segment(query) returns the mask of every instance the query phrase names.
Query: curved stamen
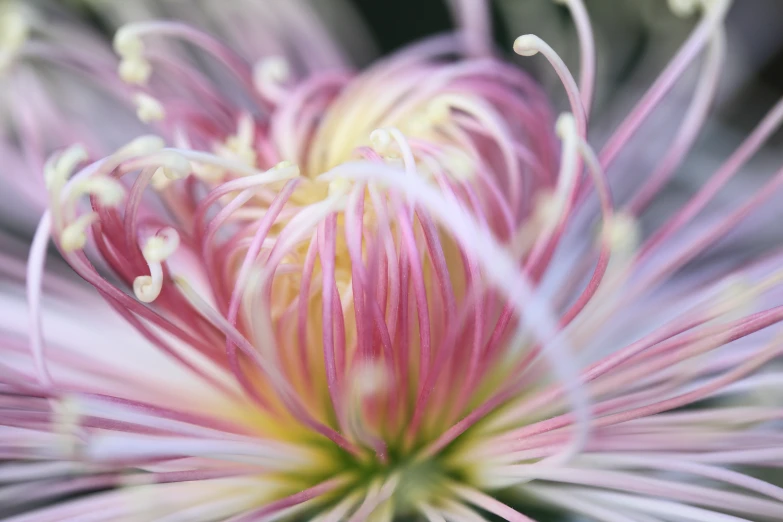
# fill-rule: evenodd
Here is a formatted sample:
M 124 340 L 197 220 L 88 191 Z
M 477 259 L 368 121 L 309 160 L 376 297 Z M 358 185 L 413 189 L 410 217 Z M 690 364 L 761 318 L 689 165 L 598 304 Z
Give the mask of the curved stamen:
M 595 76 L 595 44 L 590 20 L 586 9 L 582 0 L 553 0 L 557 3 L 561 3 L 566 5 L 570 11 L 575 24 L 580 46 L 580 69 L 579 90 L 581 94 L 582 103 L 585 110 L 585 115 L 588 120 L 590 115 L 593 96 Z
M 513 47 L 515 52 L 522 56 L 533 56 L 540 53 L 548 60 L 558 76 L 565 89 L 571 108 L 571 112 L 576 120 L 578 132 L 580 136 L 585 137 L 587 130 L 587 120 L 585 107 L 583 104 L 579 89 L 573 77 L 562 59 L 549 45 L 536 35 L 528 34 L 518 37 L 515 41 Z
M 144 258 L 147 263 L 150 275 L 137 276 L 133 282 L 134 293 L 139 300 L 145 303 L 151 303 L 159 296 L 163 286 L 163 277 L 162 262 L 171 256 L 179 246 L 180 240 L 179 234 L 172 228 L 167 228 L 162 230 L 156 235 L 148 239 L 142 250 Z
M 282 102 L 288 94 L 284 84 L 290 79 L 291 75 L 290 65 L 285 58 L 278 56 L 273 56 L 262 59 L 254 66 L 253 73 L 254 84 L 259 93 L 273 103 L 278 104 Z

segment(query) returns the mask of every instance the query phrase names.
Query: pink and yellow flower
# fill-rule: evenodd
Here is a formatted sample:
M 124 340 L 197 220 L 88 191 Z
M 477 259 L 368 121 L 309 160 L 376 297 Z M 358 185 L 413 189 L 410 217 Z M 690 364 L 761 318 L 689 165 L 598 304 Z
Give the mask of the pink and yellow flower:
M 687 41 L 598 153 L 588 138 L 596 58 L 588 13 L 580 0 L 566 0 L 582 48 L 577 81 L 552 47 L 532 34 L 516 38 L 514 52 L 549 62 L 567 94 L 568 108 L 557 116 L 537 82 L 493 53 L 484 3 L 457 2 L 464 30 L 419 42 L 357 73 L 327 41 L 310 33 L 313 65 L 296 53 L 259 56 L 257 63 L 207 33 L 178 21 L 144 21 L 125 25 L 114 35 L 115 60 L 94 36 L 80 35 L 85 48 L 60 48 L 61 24 L 27 12 L 3 11 L 3 53 L 14 96 L 7 96 L 23 163 L 36 165 L 37 151 L 86 138 L 41 161 L 38 185 L 22 182 L 32 199 L 47 197 L 25 269 L 11 254 L 0 258 L 5 279 L 0 370 L 0 492 L 13 522 L 140 520 L 474 521 L 490 515 L 525 522 L 540 505 L 606 522 L 783 520 L 783 489 L 758 477 L 756 469 L 781 467 L 783 440 L 774 366 L 783 351 L 778 324 L 783 318 L 778 250 L 746 264 L 684 277 L 681 272 L 773 196 L 783 181 L 783 169 L 720 216 L 703 211 L 782 123 L 783 103 L 779 103 L 690 200 L 652 233 L 641 228 L 640 216 L 685 159 L 708 116 L 724 62 L 727 1 L 672 2 L 677 14 L 701 17 Z M 91 120 L 64 121 L 51 97 L 38 91 L 49 66 L 77 71 L 95 87 L 127 102 L 153 131 L 105 153 L 106 134 L 119 122 L 93 109 Z M 668 148 L 651 173 L 611 168 L 662 99 L 699 55 L 704 59 L 691 102 Z M 50 239 L 66 263 L 92 287 L 44 271 Z M 25 270 L 30 325 L 13 289 Z M 612 196 L 616 186 L 632 189 L 629 197 Z

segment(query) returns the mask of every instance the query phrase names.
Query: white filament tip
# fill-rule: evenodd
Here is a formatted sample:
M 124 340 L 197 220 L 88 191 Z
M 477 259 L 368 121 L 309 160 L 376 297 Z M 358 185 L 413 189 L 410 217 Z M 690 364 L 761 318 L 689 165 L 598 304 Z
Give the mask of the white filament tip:
M 556 122 L 555 129 L 556 133 L 561 140 L 576 133 L 576 122 L 572 113 L 567 112 L 560 114 Z
M 113 47 L 116 53 L 124 58 L 138 57 L 142 55 L 144 51 L 144 45 L 135 27 L 131 25 L 125 25 L 116 32 L 113 41 Z
M 125 58 L 119 63 L 118 73 L 121 79 L 128 84 L 139 85 L 146 85 L 151 75 L 152 69 L 150 63 L 139 55 L 138 57 Z
M 134 95 L 134 103 L 136 104 L 137 110 L 136 114 L 140 121 L 145 123 L 149 123 L 162 120 L 165 116 L 165 111 L 162 104 L 155 98 L 145 93 L 139 92 Z
M 622 212 L 617 212 L 608 223 L 607 233 L 608 235 L 607 239 L 613 251 L 626 252 L 631 252 L 638 246 L 640 239 L 640 231 L 638 222 L 632 215 Z
M 71 226 L 65 228 L 62 233 L 60 239 L 61 248 L 67 253 L 68 253 L 83 249 L 86 244 L 87 238 L 86 231 L 83 229 L 74 227 L 72 224 Z
M 159 167 L 154 173 L 150 181 L 151 185 L 155 190 L 160 191 L 164 190 L 170 186 L 172 181 L 166 174 L 164 169 Z
M 261 61 L 257 66 L 266 78 L 273 81 L 280 82 L 286 81 L 290 76 L 290 66 L 288 61 L 284 57 L 278 56 L 267 58 Z
M 151 179 L 151 183 L 154 189 L 159 190 L 164 190 L 170 185 L 172 181 L 183 179 L 189 175 L 192 170 L 192 166 L 188 161 L 187 164 L 176 165 L 173 169 L 171 165 L 164 162 L 164 165 L 157 168 L 154 173 Z
M 70 253 L 84 248 L 87 240 L 87 228 L 98 219 L 97 214 L 93 212 L 82 215 L 73 222 L 63 229 L 59 237 L 59 242 L 62 249 L 65 253 Z
M 53 156 L 46 164 L 44 173 L 46 186 L 50 189 L 57 184 L 63 183 L 71 176 L 78 165 L 88 159 L 88 155 L 86 149 L 80 144 L 76 144 Z
M 513 48 L 516 53 L 522 56 L 535 56 L 540 50 L 542 42 L 538 36 L 530 34 L 518 36 L 513 45 Z
M 146 261 L 150 263 L 159 263 L 169 258 L 176 250 L 180 243 L 180 237 L 176 230 L 172 228 L 165 228 L 156 235 L 148 239 L 142 250 L 143 255 Z
M 104 176 L 97 176 L 84 181 L 81 187 L 81 192 L 92 194 L 98 198 L 101 205 L 111 207 L 116 207 L 122 202 L 125 195 L 125 190 L 121 183 L 116 179 Z
M 156 235 L 147 240 L 142 250 L 144 257 L 148 264 L 150 275 L 137 276 L 134 280 L 133 285 L 134 293 L 139 300 L 146 303 L 151 303 L 160 295 L 163 284 L 163 272 L 161 262 L 168 258 L 176 249 L 179 245 L 180 239 L 178 234 L 173 228 L 165 228 Z
M 162 151 L 155 156 L 155 162 L 159 167 L 161 173 L 170 180 L 177 180 L 186 178 L 190 174 L 193 169 L 190 161 L 180 154 L 173 151 Z
M 391 133 L 386 129 L 376 129 L 371 132 L 370 137 L 370 142 L 373 148 L 378 152 L 384 152 L 388 148 L 391 143 L 392 139 Z
M 261 91 L 265 90 L 265 87 L 270 84 L 279 84 L 287 81 L 290 77 L 291 71 L 289 63 L 286 59 L 280 56 L 273 56 L 261 60 L 255 64 L 253 72 L 254 82 L 257 88 Z
M 154 279 L 153 277 L 144 275 L 146 276 L 138 276 L 134 279 L 133 288 L 135 296 L 141 301 L 147 303 L 153 302 L 160 295 L 162 288 L 162 281 Z

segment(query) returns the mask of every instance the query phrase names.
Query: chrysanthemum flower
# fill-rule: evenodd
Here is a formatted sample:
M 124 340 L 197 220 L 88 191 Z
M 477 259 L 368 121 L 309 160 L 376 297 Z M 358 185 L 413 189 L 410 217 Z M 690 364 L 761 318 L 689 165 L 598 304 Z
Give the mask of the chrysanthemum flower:
M 716 212 L 707 206 L 782 123 L 783 103 L 776 105 L 694 196 L 652 232 L 640 227 L 641 214 L 681 165 L 705 123 L 724 63 L 726 0 L 670 2 L 678 14 L 701 17 L 687 41 L 598 153 L 588 135 L 596 58 L 588 15 L 581 0 L 566 0 L 581 47 L 578 81 L 549 44 L 532 34 L 518 37 L 514 52 L 548 62 L 560 79 L 569 104 L 558 116 L 536 81 L 492 52 L 485 4 L 464 0 L 460 5 L 463 33 L 427 39 L 361 71 L 309 64 L 302 54 L 257 56 L 254 64 L 213 36 L 174 20 L 127 24 L 115 34 L 113 59 L 94 38 L 83 35 L 84 49 L 58 47 L 58 34 L 32 13 L 3 10 L 0 58 L 16 85 L 14 138 L 28 157 L 67 138 L 93 140 L 61 149 L 42 165 L 40 183 L 24 185 L 34 198 L 46 194 L 47 206 L 32 243 L 26 273 L 29 325 L 12 289 L 25 271 L 10 253 L 0 258 L 4 282 L 0 372 L 0 502 L 11 521 L 253 521 L 532 520 L 546 509 L 606 522 L 783 520 L 783 489 L 759 477 L 783 465 L 779 375 L 770 366 L 781 354 L 781 256 L 777 251 L 738 266 L 704 268 L 692 262 L 753 214 L 783 184 L 783 170 L 772 174 L 763 188 Z M 134 105 L 139 119 L 155 130 L 103 155 L 103 136 L 120 124 L 94 110 L 90 120 L 63 121 L 44 94 L 33 91 L 43 63 L 76 70 L 97 87 Z M 653 171 L 611 169 L 619 155 L 633 155 L 632 137 L 697 57 L 703 57 L 691 103 Z M 95 289 L 43 271 L 50 239 L 69 266 Z M 328 62 L 331 46 L 315 32 L 303 40 Z M 39 105 L 19 96 L 26 85 Z

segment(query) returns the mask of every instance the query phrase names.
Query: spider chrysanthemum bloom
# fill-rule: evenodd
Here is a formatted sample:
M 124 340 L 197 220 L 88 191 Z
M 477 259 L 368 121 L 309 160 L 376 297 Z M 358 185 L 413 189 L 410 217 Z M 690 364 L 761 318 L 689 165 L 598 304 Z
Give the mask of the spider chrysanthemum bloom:
M 31 324 L 26 328 L 8 296 L 0 365 L 0 497 L 15 522 L 147 520 L 471 521 L 494 517 L 511 521 L 532 520 L 543 507 L 606 522 L 783 520 L 783 489 L 759 478 L 759 470 L 783 465 L 782 410 L 772 388 L 779 374 L 758 372 L 781 355 L 780 254 L 680 279 L 679 270 L 735 228 L 783 184 L 783 172 L 724 212 L 702 220 L 706 206 L 774 132 L 783 117 L 779 103 L 691 199 L 651 234 L 640 229 L 639 217 L 684 160 L 706 119 L 724 60 L 723 24 L 729 1 L 671 2 L 677 12 L 701 17 L 689 39 L 598 154 L 587 141 L 595 62 L 589 18 L 581 0 L 566 0 L 582 47 L 578 82 L 554 50 L 535 35 L 520 36 L 513 45 L 517 55 L 543 55 L 561 79 L 570 106 L 558 116 L 535 81 L 491 52 L 485 4 L 465 0 L 461 5 L 462 34 L 428 39 L 360 71 L 311 65 L 301 56 L 262 56 L 251 66 L 238 52 L 202 31 L 172 20 L 127 24 L 115 34 L 116 63 L 103 49 L 60 49 L 42 21 L 25 12 L 2 12 L 4 65 L 31 94 L 39 61 L 73 69 L 135 106 L 139 119 L 157 130 L 102 156 L 99 141 L 60 150 L 41 166 L 48 203 L 32 244 L 26 275 Z M 699 79 L 678 131 L 652 172 L 616 172 L 611 165 L 675 82 L 703 54 Z M 70 133 L 52 111 L 27 110 L 19 97 L 16 137 L 27 156 Z M 72 269 L 93 286 L 103 301 L 78 284 L 43 275 L 49 238 Z M 100 137 L 113 123 L 96 119 L 73 125 L 73 134 Z M 334 56 L 310 33 L 310 50 L 327 62 Z M 188 60 L 172 40 L 184 40 L 203 60 Z M 20 266 L 9 256 L 1 257 L 3 272 L 15 277 Z

